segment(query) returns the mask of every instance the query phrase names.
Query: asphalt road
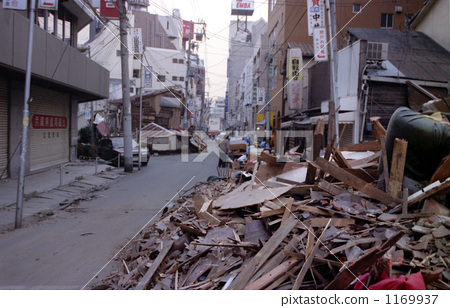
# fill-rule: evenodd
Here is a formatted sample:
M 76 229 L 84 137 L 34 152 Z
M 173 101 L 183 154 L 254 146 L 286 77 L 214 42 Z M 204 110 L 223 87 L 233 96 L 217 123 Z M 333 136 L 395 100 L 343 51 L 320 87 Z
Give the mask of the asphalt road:
M 81 289 L 89 282 L 95 282 L 108 275 L 114 267 L 114 261 L 102 270 L 111 258 L 153 218 L 152 222 L 157 221 L 160 216 L 160 211 L 186 184 L 186 189 L 216 173 L 217 157 L 214 153 L 199 162 L 192 162 L 194 156 L 190 155 L 189 162 L 182 162 L 180 155 L 152 157 L 147 167 L 143 167 L 141 171 L 122 178 L 108 189 L 99 192 L 96 199 L 83 202 L 67 211 L 59 211 L 53 216 L 41 222 L 0 235 L 0 289 Z M 98 277 L 94 278 L 100 270 Z

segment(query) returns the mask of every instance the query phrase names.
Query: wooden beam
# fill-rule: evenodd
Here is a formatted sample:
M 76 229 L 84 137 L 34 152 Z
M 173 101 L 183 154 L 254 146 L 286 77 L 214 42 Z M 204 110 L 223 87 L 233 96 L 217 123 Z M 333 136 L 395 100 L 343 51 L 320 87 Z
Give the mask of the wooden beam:
M 377 141 L 381 143 L 381 137 L 384 137 L 386 134 L 386 130 L 381 124 L 379 121 L 380 117 L 372 117 L 370 119 L 373 124 L 373 134 Z
M 298 221 L 298 218 L 292 215 L 280 226 L 280 227 L 265 244 L 263 247 L 252 259 L 244 268 L 235 279 L 230 286 L 230 289 L 238 290 L 242 290 L 247 284 L 252 277 L 267 260 L 296 225 Z
M 385 136 L 381 136 L 380 142 L 382 150 L 382 159 L 384 176 L 385 184 L 385 189 L 387 192 L 387 190 L 389 186 L 389 173 L 390 175 L 388 164 L 386 147 Z
M 445 181 L 443 182 L 437 181 L 423 188 L 423 189 L 408 197 L 408 206 L 410 206 L 437 193 L 443 190 L 450 188 L 450 177 Z
M 294 258 L 290 258 L 290 259 L 284 262 L 277 266 L 267 273 L 261 277 L 245 287 L 244 290 L 260 290 L 267 286 L 282 276 L 299 262 L 300 260 Z
M 292 205 L 294 200 L 291 196 L 285 206 L 285 210 L 282 219 L 282 223 L 285 222 L 290 215 L 292 211 Z
M 336 162 L 340 168 L 344 168 L 351 169 L 352 167 L 345 158 L 340 151 L 334 148 L 333 151 L 333 157 Z
M 325 289 L 328 290 L 346 290 L 354 280 L 367 271 L 367 269 L 377 262 L 404 234 L 403 230 L 398 232 L 385 242 L 380 248 L 374 247 L 363 256 L 355 262 L 349 267 L 342 269 L 339 273 L 334 279 Z
M 393 197 L 380 190 L 368 183 L 338 167 L 334 165 L 320 157 L 313 163 L 316 167 L 321 169 L 348 185 L 353 187 L 369 196 L 370 197 L 383 203 L 387 205 L 393 203 L 397 204 L 401 202 L 397 198 L 393 198 Z
M 148 287 L 149 284 L 153 276 L 160 265 L 167 255 L 174 242 L 174 241 L 169 240 L 165 240 L 161 243 L 163 247 L 158 256 L 152 264 L 146 273 L 143 277 L 139 282 L 135 289 L 136 290 L 143 290 Z
M 406 161 L 406 155 L 408 143 L 407 141 L 396 138 L 394 142 L 394 146 L 391 163 L 390 177 L 389 180 L 388 193 L 395 198 L 401 198 L 401 194 L 403 183 L 404 170 Z
M 336 136 L 335 134 L 327 146 L 325 150 L 324 157 L 325 160 L 329 161 L 330 158 L 334 147 L 334 144 L 336 140 Z M 323 170 L 320 170 L 318 177 L 318 181 L 319 181 L 324 177 L 325 173 Z

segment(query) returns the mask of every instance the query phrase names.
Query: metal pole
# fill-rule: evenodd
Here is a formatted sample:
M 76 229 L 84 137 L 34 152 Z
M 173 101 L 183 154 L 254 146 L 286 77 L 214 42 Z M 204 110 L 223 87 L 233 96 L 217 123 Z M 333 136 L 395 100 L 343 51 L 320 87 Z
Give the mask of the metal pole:
M 34 24 L 36 1 L 32 0 L 30 3 L 29 30 L 26 71 L 25 80 L 24 103 L 23 115 L 22 130 L 22 135 L 21 150 L 19 172 L 16 207 L 15 228 L 21 228 L 22 224 L 23 208 L 23 200 L 25 176 L 25 172 L 27 156 L 28 127 L 29 125 L 29 107 L 31 80 L 31 72 L 33 41 Z
M 193 24 L 191 20 L 189 23 L 189 39 L 187 49 L 187 60 L 186 62 L 187 66 L 187 70 L 185 84 L 185 102 L 184 119 L 183 128 L 184 130 L 188 129 L 187 112 L 188 114 L 189 98 L 188 90 L 189 82 L 190 61 L 191 40 L 192 32 L 192 26 Z
M 121 54 L 122 83 L 123 95 L 123 103 L 124 113 L 123 117 L 124 137 L 124 172 L 133 172 L 132 138 L 132 133 L 130 92 L 129 69 L 129 55 L 127 45 L 127 26 L 125 0 L 119 0 L 120 26 Z
M 270 103 L 267 103 L 265 108 L 266 114 L 265 120 L 266 132 L 266 143 L 269 143 L 270 139 Z M 268 50 L 268 59 L 267 66 L 268 64 L 267 73 L 267 86 L 266 97 L 266 101 L 270 102 L 270 73 L 269 69 L 272 58 L 270 54 L 270 50 Z
M 138 153 L 138 171 L 142 170 L 141 169 L 141 145 L 142 147 L 141 140 L 142 118 L 142 107 L 143 83 L 142 81 L 144 76 L 143 75 L 144 71 L 143 70 L 143 53 L 141 56 L 141 64 L 140 93 L 139 113 L 139 118 L 138 137 L 139 148 Z M 145 46 L 144 49 L 145 51 Z
M 330 57 L 331 79 L 331 83 L 333 98 L 335 105 L 335 132 L 336 136 L 339 136 L 339 113 L 340 105 L 338 93 L 338 84 L 337 80 L 338 66 L 337 52 L 336 31 L 336 19 L 335 0 L 326 0 L 326 6 L 328 14 L 328 23 L 330 39 Z M 336 138 L 336 143 L 339 144 L 339 142 Z

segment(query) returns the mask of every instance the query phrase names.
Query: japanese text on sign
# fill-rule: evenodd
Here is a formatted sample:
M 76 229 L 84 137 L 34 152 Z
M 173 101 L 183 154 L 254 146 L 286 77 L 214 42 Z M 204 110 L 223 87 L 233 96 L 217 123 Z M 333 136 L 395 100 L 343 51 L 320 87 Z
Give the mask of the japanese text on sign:
M 37 129 L 63 129 L 67 128 L 67 118 L 63 116 L 44 115 L 38 114 L 34 114 L 32 120 L 32 128 Z
M 313 36 L 313 29 L 317 27 L 324 27 L 325 25 L 325 12 L 324 1 L 322 0 L 308 0 L 307 5 L 308 3 L 308 30 L 309 36 Z
M 27 9 L 27 0 L 4 0 L 3 3 L 3 8 L 6 9 L 25 10 Z
M 327 42 L 326 31 L 325 27 L 321 27 L 319 28 L 314 28 L 314 45 L 315 61 L 328 61 Z

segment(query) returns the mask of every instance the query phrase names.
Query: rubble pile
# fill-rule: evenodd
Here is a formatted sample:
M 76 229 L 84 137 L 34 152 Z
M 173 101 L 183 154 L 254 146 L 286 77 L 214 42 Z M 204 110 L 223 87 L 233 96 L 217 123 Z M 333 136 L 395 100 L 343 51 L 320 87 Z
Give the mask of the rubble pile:
M 327 147 L 322 158 L 317 152 L 312 162 L 300 163 L 296 162 L 278 163 L 268 154 L 261 155 L 253 168 L 251 180 L 243 182 L 239 176 L 199 184 L 176 201 L 176 205 L 155 224 L 141 232 L 141 237 L 133 241 L 120 259 L 120 270 L 93 288 L 122 289 L 193 290 L 228 289 L 234 290 L 315 289 L 450 289 L 450 211 L 437 199 L 450 188 L 450 177 L 443 181 L 438 180 L 410 195 L 402 184 L 405 155 L 396 155 L 396 149 L 405 146 L 400 139 L 395 145 L 390 172 L 380 172 L 379 163 L 385 152 L 377 141 L 357 145 L 341 151 L 332 146 Z

